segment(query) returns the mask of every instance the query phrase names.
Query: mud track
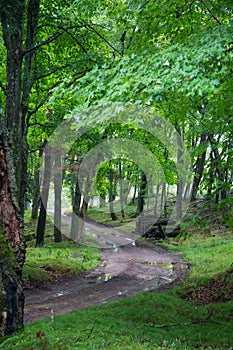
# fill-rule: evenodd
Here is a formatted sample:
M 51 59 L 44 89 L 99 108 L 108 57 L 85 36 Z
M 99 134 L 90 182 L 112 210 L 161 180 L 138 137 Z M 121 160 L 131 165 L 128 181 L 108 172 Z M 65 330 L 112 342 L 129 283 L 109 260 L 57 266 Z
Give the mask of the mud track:
M 102 250 L 103 254 L 101 265 L 92 271 L 76 277 L 71 278 L 55 284 L 48 284 L 40 288 L 25 291 L 26 302 L 25 307 L 25 323 L 28 323 L 51 316 L 51 309 L 55 315 L 64 314 L 74 310 L 94 305 L 98 305 L 132 296 L 142 291 L 153 291 L 169 287 L 175 282 L 187 275 L 188 265 L 179 254 L 169 253 L 153 244 L 135 241 L 117 248 L 106 248 Z

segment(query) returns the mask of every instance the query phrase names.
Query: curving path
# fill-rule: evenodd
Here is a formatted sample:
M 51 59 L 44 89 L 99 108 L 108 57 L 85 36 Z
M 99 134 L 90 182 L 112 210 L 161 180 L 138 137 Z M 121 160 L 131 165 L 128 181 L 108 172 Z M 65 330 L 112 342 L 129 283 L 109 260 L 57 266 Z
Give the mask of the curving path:
M 36 320 L 51 316 L 51 309 L 55 315 L 64 314 L 73 310 L 117 300 L 134 295 L 142 291 L 153 291 L 159 288 L 164 288 L 170 285 L 187 274 L 188 264 L 183 260 L 181 255 L 168 252 L 150 243 L 145 243 L 133 240 L 132 236 L 126 235 L 125 237 L 126 241 L 122 246 L 113 248 L 107 248 L 103 249 L 103 258 L 101 264 L 94 270 L 77 277 L 73 277 L 68 280 L 54 284 L 48 284 L 41 289 L 31 290 L 25 290 L 26 303 L 25 304 L 25 323 L 29 323 Z M 88 229 L 98 231 L 100 235 L 106 236 L 106 227 L 96 226 L 92 224 Z M 122 237 L 122 232 L 114 230 L 113 237 Z

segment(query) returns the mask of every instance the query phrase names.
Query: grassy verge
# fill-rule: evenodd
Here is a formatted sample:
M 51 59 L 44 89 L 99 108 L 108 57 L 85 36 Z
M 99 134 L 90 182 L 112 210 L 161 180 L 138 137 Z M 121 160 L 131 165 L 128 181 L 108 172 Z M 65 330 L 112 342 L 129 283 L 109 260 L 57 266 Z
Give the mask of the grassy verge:
M 53 237 L 53 224 L 50 217 L 47 218 L 45 241 L 45 245 L 39 248 L 35 248 L 35 237 L 34 233 L 36 229 L 36 222 L 30 220 L 30 213 L 26 211 L 25 220 L 25 236 L 27 240 L 26 260 L 24 266 L 23 277 L 24 285 L 28 287 L 36 287 L 42 284 L 50 281 L 53 282 L 57 281 L 61 278 L 67 277 L 71 275 L 76 275 L 94 268 L 100 263 L 101 255 L 98 249 L 84 246 L 68 240 L 54 244 Z
M 27 248 L 26 261 L 24 266 L 23 279 L 25 285 L 30 286 L 30 285 L 34 286 L 41 285 L 41 283 L 51 281 L 57 281 L 62 277 L 79 274 L 85 271 L 91 270 L 99 264 L 101 257 L 97 249 L 87 247 L 68 241 L 69 242 L 53 243 L 47 244 L 40 248 Z
M 172 240 L 166 242 L 167 249 L 183 253 L 185 257 L 192 265 L 189 278 L 173 289 L 165 292 L 152 292 L 142 293 L 132 298 L 83 310 L 74 311 L 66 315 L 56 317 L 53 324 L 50 319 L 39 321 L 25 327 L 24 332 L 6 340 L 0 347 L 7 350 L 14 348 L 19 350 L 28 349 L 32 350 L 41 349 L 65 349 L 110 349 L 117 350 L 128 349 L 189 350 L 198 349 L 221 350 L 232 349 L 233 339 L 232 325 L 233 317 L 233 299 L 231 298 L 227 301 L 223 298 L 219 298 L 217 302 L 212 302 L 209 297 L 212 293 L 211 280 L 223 284 L 224 291 L 233 289 L 232 268 L 233 238 L 231 232 L 222 236 L 220 232 L 205 236 L 196 234 L 186 239 Z M 208 289 L 209 296 L 205 292 L 203 303 L 202 292 Z M 214 293 L 221 294 L 219 287 Z M 193 291 L 197 294 L 192 296 Z
M 116 350 L 129 349 L 202 349 L 230 349 L 233 341 L 232 326 L 232 312 L 233 302 L 201 306 L 197 306 L 180 299 L 177 288 L 167 292 L 159 293 L 144 293 L 132 298 L 117 302 L 74 312 L 64 316 L 56 317 L 52 328 L 50 319 L 34 323 L 26 327 L 24 332 L 6 341 L 2 348 L 7 349 L 15 348 L 19 350 L 30 349 L 65 349 L 112 349 Z

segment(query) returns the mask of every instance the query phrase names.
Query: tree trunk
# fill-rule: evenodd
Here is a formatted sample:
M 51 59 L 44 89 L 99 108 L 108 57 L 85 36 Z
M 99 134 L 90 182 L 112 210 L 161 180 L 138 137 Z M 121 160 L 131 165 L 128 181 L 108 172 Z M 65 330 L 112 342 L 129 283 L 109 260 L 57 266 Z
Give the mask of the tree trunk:
M 62 180 L 63 176 L 62 167 L 62 163 L 61 159 L 62 155 L 61 150 L 57 148 L 56 147 L 53 151 L 54 157 L 54 241 L 56 242 L 60 242 L 62 241 L 61 230 L 61 205 L 62 185 Z
M 23 63 L 24 54 L 22 50 L 23 43 L 24 9 L 26 8 L 24 0 L 19 0 L 9 4 L 7 11 L 1 11 L 1 18 L 4 43 L 7 51 L 6 78 L 7 82 L 6 87 L 6 123 L 10 138 L 10 142 L 14 145 L 13 150 L 13 155 L 16 177 L 17 193 L 17 197 L 22 214 L 24 213 L 25 196 L 27 184 L 27 164 L 28 156 L 27 133 L 27 124 L 26 117 L 28 110 L 29 98 L 33 82 L 31 73 L 32 59 L 34 54 L 33 50 L 25 54 L 25 59 Z M 26 52 L 35 46 L 39 14 L 39 0 L 30 0 L 27 6 L 27 17 Z M 22 66 L 24 68 L 23 81 L 22 78 Z
M 154 208 L 154 213 L 156 216 L 157 212 L 158 200 L 159 196 L 160 184 L 157 184 L 156 189 L 156 196 Z
M 8 9 L 7 14 L 2 11 L 1 14 L 1 18 L 4 42 L 7 51 L 6 80 L 7 81 L 6 88 L 6 124 L 9 135 L 10 142 L 14 145 L 13 150 L 13 158 L 16 177 L 16 192 L 18 203 L 22 204 L 22 208 L 23 210 L 24 201 L 20 200 L 22 196 L 20 186 L 21 188 L 23 154 L 22 145 L 23 134 L 21 106 L 21 82 L 22 72 L 23 56 L 22 51 L 23 29 L 24 1 L 20 0 L 13 5 L 10 5 L 10 9 Z
M 167 200 L 167 186 L 165 181 L 163 184 L 162 190 L 161 203 L 161 214 L 163 209 L 164 211 L 164 217 L 167 218 L 167 204 L 166 206 L 167 202 L 166 204 Z
M 40 175 L 41 159 L 43 155 L 45 144 L 39 149 L 39 159 L 35 161 L 37 161 L 37 162 L 35 166 L 34 179 L 33 184 L 34 182 L 33 195 L 33 199 L 31 217 L 32 219 L 36 219 L 38 218 L 38 214 L 40 202 Z
M 40 210 L 37 227 L 36 242 L 36 246 L 43 246 L 44 242 L 44 238 L 46 221 L 46 216 L 47 206 L 49 191 L 51 176 L 52 157 L 51 156 L 51 149 L 48 145 L 45 147 L 44 166 L 44 175 L 42 188 L 41 197 L 41 205 Z
M 145 198 L 147 183 L 146 175 L 142 170 L 141 181 L 139 186 L 138 203 L 136 213 L 138 215 L 142 212 L 143 212 L 145 200 Z
M 74 193 L 74 195 L 72 201 L 72 208 L 73 210 L 72 215 L 71 230 L 70 234 L 70 238 L 75 241 L 78 241 L 78 228 L 80 221 L 80 214 L 81 196 L 81 190 L 80 192 L 78 177 L 77 178 Z
M 177 196 L 176 215 L 178 221 L 182 216 L 183 207 L 182 203 L 183 195 L 184 184 L 181 173 L 181 169 L 183 172 L 183 158 L 182 160 L 183 154 L 183 145 L 181 136 L 181 132 L 179 127 L 177 127 L 177 142 L 178 146 L 177 161 L 177 165 L 180 169 L 180 173 L 178 177 L 177 190 Z
M 206 148 L 205 150 L 198 158 L 196 162 L 194 177 L 194 178 L 191 195 L 191 202 L 196 200 L 198 191 L 198 189 L 201 179 L 203 175 L 204 168 L 206 155 Z M 206 144 L 207 147 L 207 133 L 203 133 L 201 136 L 200 145 Z
M 14 169 L 13 154 L 9 149 L 4 133 L 3 129 L 0 125 L 0 171 L 1 175 L 0 182 L 0 247 L 1 245 L 0 255 L 0 336 L 9 335 L 23 327 L 23 320 L 24 298 L 22 283 L 22 270 L 25 259 L 25 247 L 22 229 L 22 222 L 16 200 L 17 196 L 16 184 L 16 180 L 14 176 Z
M 105 206 L 106 202 L 106 196 L 102 194 L 101 194 L 99 198 L 99 208 L 103 208 Z
M 86 169 L 85 173 L 86 175 L 86 180 L 85 189 L 84 193 L 83 200 L 80 212 L 80 219 L 78 227 L 78 242 L 81 242 L 83 233 L 83 228 L 84 222 L 87 217 L 88 203 L 89 205 L 91 186 L 93 177 L 94 177 L 96 167 L 98 164 L 101 158 L 101 153 L 98 153 L 92 160 L 92 168 L 90 169 Z
M 122 169 L 122 165 L 120 160 L 119 162 L 119 174 L 120 190 L 120 203 L 121 213 L 121 217 L 123 218 L 125 217 L 124 208 L 124 199 L 123 182 Z
M 114 211 L 114 207 L 113 203 L 115 195 L 114 197 L 114 175 L 112 167 L 111 169 L 110 167 L 108 176 L 110 184 L 109 187 L 108 192 L 109 190 L 109 207 L 110 215 L 113 221 L 117 220 L 117 217 Z

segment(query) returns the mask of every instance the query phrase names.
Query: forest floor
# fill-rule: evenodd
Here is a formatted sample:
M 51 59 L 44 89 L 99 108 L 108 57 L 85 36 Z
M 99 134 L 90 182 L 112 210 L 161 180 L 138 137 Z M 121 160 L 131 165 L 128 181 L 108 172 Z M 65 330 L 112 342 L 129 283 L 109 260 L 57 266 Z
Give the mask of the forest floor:
M 121 237 L 122 245 L 102 249 L 102 260 L 100 265 L 92 271 L 76 276 L 65 277 L 58 282 L 54 283 L 49 282 L 40 286 L 42 288 L 25 289 L 25 323 L 28 323 L 51 316 L 51 309 L 55 315 L 64 314 L 76 309 L 84 308 L 90 306 L 97 305 L 135 295 L 139 292 L 160 289 L 165 289 L 188 274 L 189 265 L 182 259 L 182 255 L 168 252 L 152 243 L 142 242 L 144 241 L 130 239 L 127 234 L 124 239 L 121 232 L 115 229 L 111 236 L 115 240 L 118 232 Z M 87 228 L 98 233 L 102 232 L 102 236 L 106 238 L 106 231 L 109 229 L 98 223 L 95 227 L 92 222 Z

